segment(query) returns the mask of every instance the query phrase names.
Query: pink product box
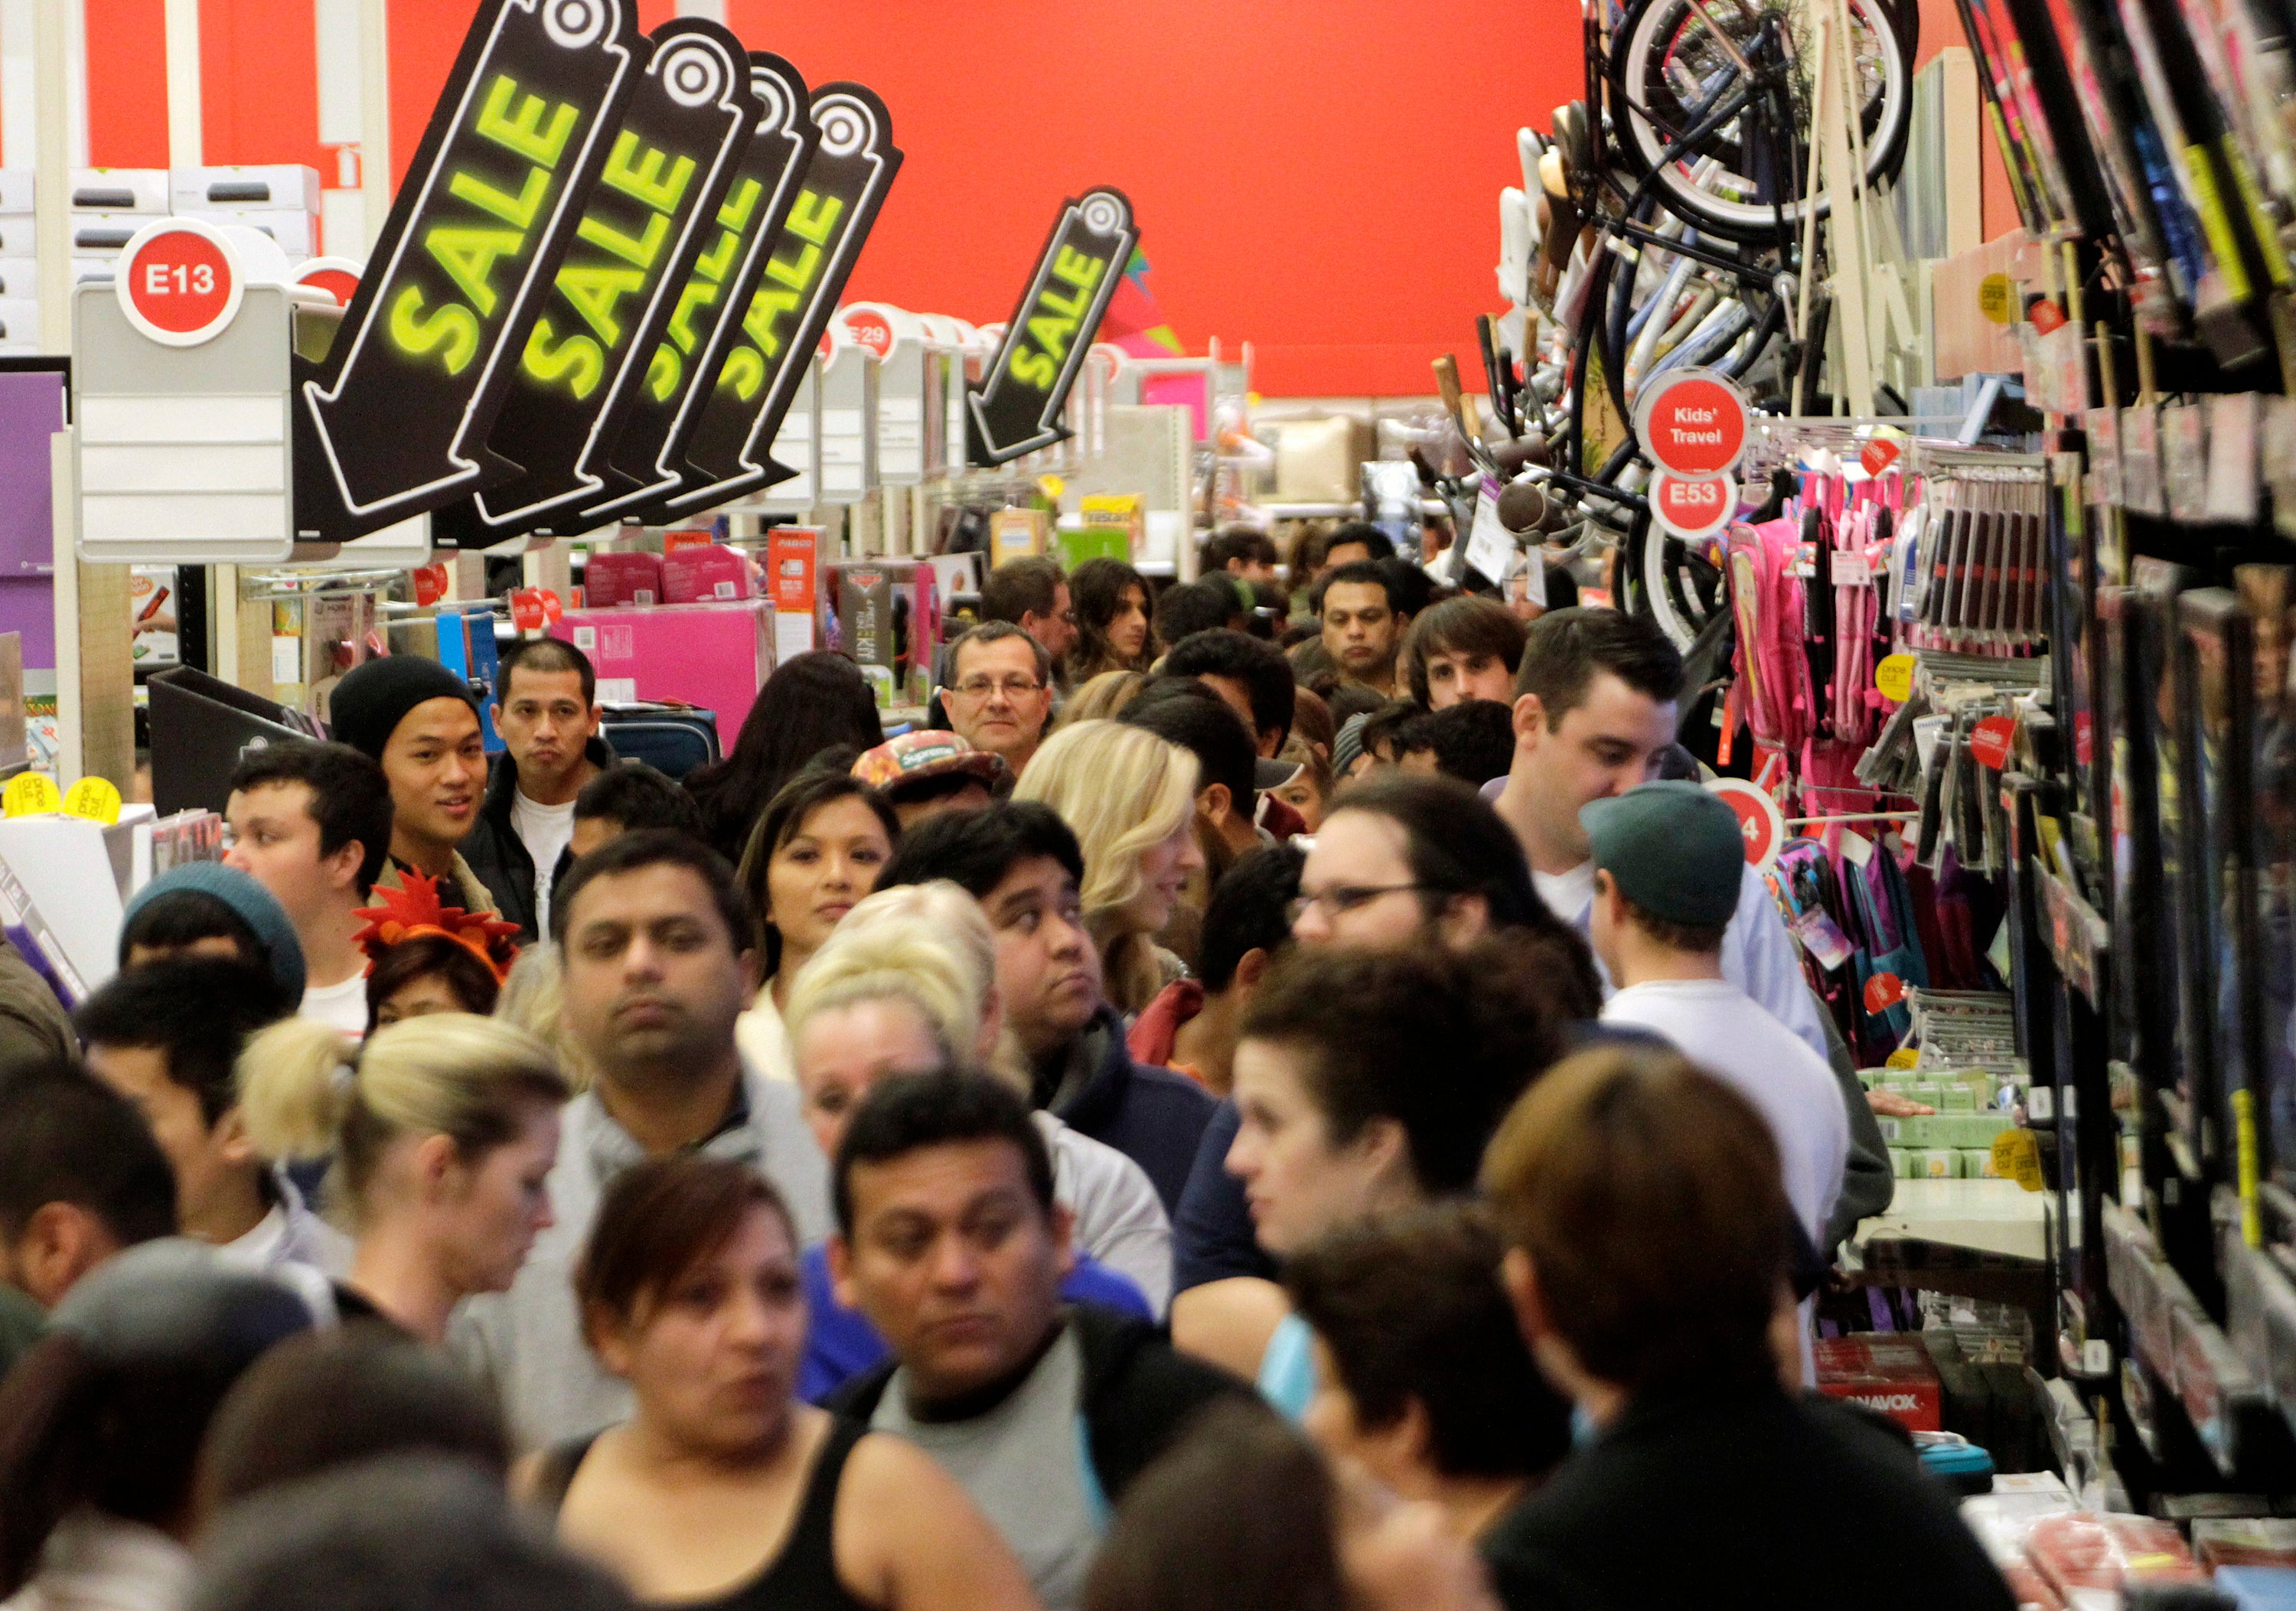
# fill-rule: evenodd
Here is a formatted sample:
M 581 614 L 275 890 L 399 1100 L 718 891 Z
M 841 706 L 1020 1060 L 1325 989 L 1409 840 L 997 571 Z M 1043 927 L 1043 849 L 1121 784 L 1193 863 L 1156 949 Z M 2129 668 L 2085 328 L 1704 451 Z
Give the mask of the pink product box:
M 664 561 L 660 555 L 649 553 L 593 553 L 586 564 L 584 578 L 584 603 L 588 607 L 632 604 L 656 604 L 668 602 L 664 594 Z
M 710 545 L 668 553 L 661 562 L 662 602 L 669 604 L 741 600 L 757 596 L 750 562 L 742 554 L 720 545 Z
M 768 600 L 569 611 L 550 629 L 551 636 L 571 643 L 591 659 L 598 678 L 598 698 L 605 703 L 674 701 L 715 711 L 723 748 L 729 749 L 760 686 L 774 667 L 773 612 Z

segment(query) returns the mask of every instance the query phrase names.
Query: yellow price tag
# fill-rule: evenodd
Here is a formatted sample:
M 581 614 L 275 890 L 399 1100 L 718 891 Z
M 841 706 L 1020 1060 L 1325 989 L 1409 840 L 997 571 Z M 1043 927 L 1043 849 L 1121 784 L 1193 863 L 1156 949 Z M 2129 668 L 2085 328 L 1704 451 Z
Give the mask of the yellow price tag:
M 119 791 L 113 784 L 99 777 L 89 776 L 81 779 L 63 796 L 62 808 L 68 813 L 106 825 L 117 824 L 123 802 Z
M 1048 473 L 1037 477 L 1037 484 L 1048 498 L 1055 503 L 1059 501 L 1065 490 L 1064 478 L 1057 474 Z
M 0 813 L 8 818 L 58 812 L 62 808 L 62 796 L 53 779 L 43 773 L 27 772 L 19 775 L 0 790 Z
M 1902 1048 L 1890 1053 L 1885 1060 L 1885 1066 L 1892 1069 L 1904 1070 L 1914 1070 L 1919 1065 L 1919 1053 L 1916 1048 Z
M 2033 1131 L 2021 1128 L 2005 1130 L 1996 1136 L 1991 1150 L 1991 1160 L 1996 1175 L 2013 1180 L 2027 1192 L 2039 1192 L 2043 1181 L 2038 1138 Z
M 1900 653 L 1889 655 L 1877 663 L 1874 672 L 1874 685 L 1885 698 L 1895 703 L 1903 703 L 1911 694 L 1916 661 L 1912 654 Z
M 1979 307 L 1983 318 L 1997 325 L 2007 325 L 2015 322 L 2017 300 L 2013 284 L 2007 274 L 1997 272 L 1982 277 L 1979 289 Z

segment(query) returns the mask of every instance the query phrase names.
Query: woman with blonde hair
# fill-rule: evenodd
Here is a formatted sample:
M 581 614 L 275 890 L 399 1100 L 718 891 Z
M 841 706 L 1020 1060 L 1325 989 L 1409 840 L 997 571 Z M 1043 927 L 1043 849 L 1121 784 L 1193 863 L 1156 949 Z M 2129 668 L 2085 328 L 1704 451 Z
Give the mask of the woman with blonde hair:
M 355 1239 L 350 1275 L 336 1294 L 341 1313 L 384 1319 L 434 1346 L 444 1340 L 449 1314 L 466 1295 L 508 1289 L 537 1233 L 553 1223 L 545 1183 L 559 1146 L 559 1114 L 570 1089 L 545 1046 L 530 1035 L 502 1022 L 461 1014 L 437 1014 L 387 1024 L 358 1044 L 314 1020 L 285 1019 L 250 1040 L 236 1067 L 246 1131 L 262 1156 L 275 1161 L 334 1158 L 326 1186 L 328 1204 Z
M 952 882 L 938 881 L 885 891 L 858 904 L 794 981 L 784 1013 L 807 1119 L 824 1151 L 834 1156 L 848 1121 L 874 1083 L 889 1075 L 927 1073 L 947 1066 L 983 1066 L 1025 1093 L 1029 1082 L 1017 1050 L 1004 1032 L 995 980 L 995 941 L 980 905 Z M 1070 1297 L 1136 1309 L 1151 1318 L 1162 1314 L 1172 1283 L 1170 1227 L 1152 1183 L 1138 1163 L 1040 1110 L 1034 1115 L 1054 1160 L 1055 1199 L 1072 1212 L 1078 1267 L 1064 1289 Z M 822 1248 L 808 1251 L 803 1267 L 815 1316 L 805 1366 L 804 1396 L 816 1399 L 882 1357 L 883 1345 L 863 1316 L 835 1304 Z
M 1058 711 L 1051 728 L 1055 732 L 1086 720 L 1119 718 L 1150 679 L 1144 671 L 1119 669 L 1102 672 L 1079 686 Z
M 1198 765 L 1191 753 L 1143 728 L 1091 719 L 1057 732 L 1037 752 L 1021 778 L 1013 798 L 1040 802 L 1057 811 L 1078 840 L 1086 868 L 1080 896 L 1084 922 L 1100 953 L 1108 1000 L 1128 1017 L 1141 1011 L 1182 969 L 1179 960 L 1155 944 L 1189 878 L 1205 865 L 1195 828 Z

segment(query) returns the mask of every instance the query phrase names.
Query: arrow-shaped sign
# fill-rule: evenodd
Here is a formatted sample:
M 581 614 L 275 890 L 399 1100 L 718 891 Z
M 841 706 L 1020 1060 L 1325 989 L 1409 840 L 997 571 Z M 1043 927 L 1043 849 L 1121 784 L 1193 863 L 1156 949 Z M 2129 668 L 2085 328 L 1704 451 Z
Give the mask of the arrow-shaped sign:
M 1069 433 L 1058 423 L 1068 395 L 1138 240 L 1128 201 L 1119 191 L 1102 186 L 1066 203 L 982 382 L 970 396 L 970 451 L 973 463 L 996 465 L 1054 443 Z
M 587 527 L 608 523 L 679 490 L 686 478 L 680 456 L 740 330 L 739 312 L 748 306 L 791 209 L 817 139 L 808 92 L 795 68 L 777 55 L 751 52 L 750 88 L 761 109 L 747 147 L 701 251 L 677 295 L 667 325 L 607 452 L 608 497 L 582 511 Z
M 667 23 L 652 34 L 652 57 L 627 103 L 598 183 L 586 201 L 575 238 L 545 296 L 487 446 L 489 451 L 521 466 L 523 473 L 436 516 L 434 542 L 482 547 L 529 532 L 579 530 L 578 511 L 604 490 L 603 458 L 618 407 L 635 393 L 730 185 L 758 110 L 749 90 L 748 57 L 736 38 L 718 23 L 687 17 Z
M 786 479 L 791 473 L 770 460 L 768 449 L 833 310 L 903 155 L 892 146 L 890 118 L 875 94 L 856 84 L 834 84 L 814 93 L 810 112 L 819 137 L 803 184 L 770 253 L 714 383 L 699 411 L 683 457 L 689 469 L 687 487 L 649 510 L 647 519 L 683 516 Z
M 297 363 L 297 528 L 303 538 L 346 541 L 436 507 L 518 472 L 483 448 L 548 281 L 571 241 L 584 200 L 610 154 L 603 133 L 613 129 L 647 53 L 628 0 L 482 0 L 473 22 L 364 275 L 324 360 Z

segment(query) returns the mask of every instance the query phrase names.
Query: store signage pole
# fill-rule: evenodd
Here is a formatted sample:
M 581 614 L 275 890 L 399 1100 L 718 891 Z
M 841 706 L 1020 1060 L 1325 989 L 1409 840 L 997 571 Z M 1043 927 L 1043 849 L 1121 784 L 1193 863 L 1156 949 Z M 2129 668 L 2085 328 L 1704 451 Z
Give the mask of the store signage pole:
M 1104 312 L 1130 260 L 1139 235 L 1127 196 L 1113 188 L 1100 187 L 1065 203 L 980 385 L 972 393 L 968 435 L 972 463 L 999 465 L 1070 435 L 1060 423 L 1068 395 L 1087 356 Z
M 701 511 L 788 480 L 793 473 L 771 459 L 770 446 L 815 354 L 901 160 L 885 107 L 873 93 L 857 84 L 839 83 L 815 91 L 810 110 L 819 140 L 803 184 L 762 275 L 683 452 L 689 483 L 644 514 L 649 524 Z

